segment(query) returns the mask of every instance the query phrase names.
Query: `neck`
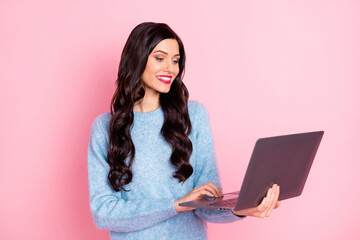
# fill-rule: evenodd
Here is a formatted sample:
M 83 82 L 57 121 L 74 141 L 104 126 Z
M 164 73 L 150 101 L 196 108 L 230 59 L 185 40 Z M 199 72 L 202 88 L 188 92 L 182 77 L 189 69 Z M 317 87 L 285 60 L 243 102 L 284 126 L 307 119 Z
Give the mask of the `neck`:
M 139 101 L 135 103 L 134 107 L 134 111 L 143 113 L 150 112 L 151 112 L 159 108 L 160 106 L 160 93 L 151 89 L 145 89 L 145 93 L 144 98 Z

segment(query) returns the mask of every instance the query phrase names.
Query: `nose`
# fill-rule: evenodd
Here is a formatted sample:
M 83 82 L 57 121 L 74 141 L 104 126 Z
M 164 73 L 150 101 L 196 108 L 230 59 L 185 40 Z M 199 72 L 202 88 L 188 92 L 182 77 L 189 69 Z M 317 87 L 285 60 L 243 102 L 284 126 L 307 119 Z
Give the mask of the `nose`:
M 172 73 L 174 71 L 174 67 L 175 67 L 171 59 L 167 61 L 164 63 L 164 69 L 163 67 L 164 72 L 167 72 Z

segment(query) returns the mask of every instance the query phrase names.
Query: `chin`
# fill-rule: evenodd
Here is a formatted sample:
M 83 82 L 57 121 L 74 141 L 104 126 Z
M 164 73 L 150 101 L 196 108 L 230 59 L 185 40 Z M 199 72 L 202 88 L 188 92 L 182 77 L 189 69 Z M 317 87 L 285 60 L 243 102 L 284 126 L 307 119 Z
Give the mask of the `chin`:
M 161 93 L 166 94 L 171 90 L 169 89 L 167 90 L 158 91 Z
M 161 88 L 158 89 L 158 92 L 163 93 L 168 93 L 170 90 L 170 85 L 169 87 L 165 87 Z

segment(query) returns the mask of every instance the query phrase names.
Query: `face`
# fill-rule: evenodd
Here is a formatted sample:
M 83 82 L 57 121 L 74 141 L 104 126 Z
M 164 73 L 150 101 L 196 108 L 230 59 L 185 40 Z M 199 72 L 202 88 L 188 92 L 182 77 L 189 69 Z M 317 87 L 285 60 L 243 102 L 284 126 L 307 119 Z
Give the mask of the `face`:
M 174 39 L 164 39 L 155 47 L 148 57 L 146 67 L 142 75 L 142 79 L 144 83 L 146 94 L 151 92 L 156 94 L 169 92 L 172 83 L 178 74 L 179 72 L 179 60 L 180 58 L 178 42 Z

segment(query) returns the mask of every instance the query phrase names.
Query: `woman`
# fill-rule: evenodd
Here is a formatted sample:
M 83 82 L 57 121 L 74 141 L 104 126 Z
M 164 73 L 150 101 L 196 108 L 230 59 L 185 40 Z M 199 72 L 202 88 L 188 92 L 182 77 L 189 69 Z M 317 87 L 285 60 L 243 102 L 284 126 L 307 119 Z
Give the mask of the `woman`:
M 232 222 L 247 216 L 266 217 L 278 204 L 279 188 L 275 185 L 257 208 L 243 210 L 236 212 L 187 208 L 179 206 L 179 203 L 198 199 L 205 195 L 217 197 L 223 196 L 221 191 L 208 116 L 204 107 L 199 103 L 188 100 L 188 92 L 182 80 L 185 63 L 185 54 L 182 42 L 175 32 L 165 24 L 147 22 L 139 25 L 132 31 L 124 47 L 120 63 L 117 82 L 117 88 L 112 99 L 111 112 L 99 115 L 93 123 L 88 155 L 88 166 L 91 210 L 97 227 L 110 230 L 111 239 L 206 239 L 206 222 Z

